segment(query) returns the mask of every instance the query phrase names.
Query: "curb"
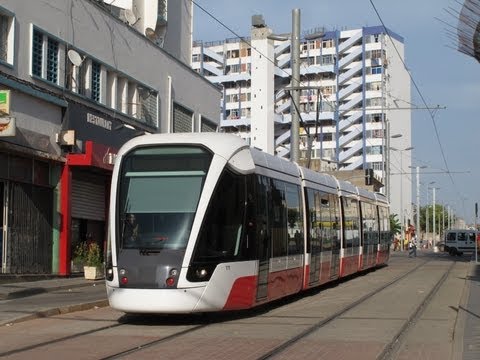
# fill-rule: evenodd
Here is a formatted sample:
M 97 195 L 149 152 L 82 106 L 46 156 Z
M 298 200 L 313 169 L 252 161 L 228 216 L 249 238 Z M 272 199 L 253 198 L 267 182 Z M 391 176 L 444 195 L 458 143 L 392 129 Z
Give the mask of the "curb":
M 72 305 L 61 307 L 54 308 L 38 311 L 32 314 L 1 322 L 0 321 L 0 326 L 11 326 L 15 324 L 27 321 L 41 318 L 45 318 L 57 315 L 66 314 L 80 311 L 91 310 L 89 309 L 108 307 L 109 305 L 108 299 L 105 299 L 92 302 Z
M 5 293 L 0 293 L 0 300 L 9 300 L 41 294 L 55 291 L 83 287 L 92 286 L 98 284 L 104 283 L 104 279 L 99 281 L 94 281 L 90 283 L 83 283 L 62 285 L 58 285 L 50 287 L 34 287 L 15 290 Z

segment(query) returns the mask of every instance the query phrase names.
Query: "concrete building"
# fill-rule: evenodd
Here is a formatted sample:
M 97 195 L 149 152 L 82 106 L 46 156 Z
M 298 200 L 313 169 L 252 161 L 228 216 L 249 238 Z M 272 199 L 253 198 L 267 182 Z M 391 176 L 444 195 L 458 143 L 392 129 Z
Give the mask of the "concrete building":
M 300 43 L 300 102 L 298 106 L 301 118 L 300 129 L 300 161 L 307 159 L 308 142 L 312 141 L 311 153 L 312 167 L 321 170 L 358 170 L 373 169 L 375 176 L 385 185 L 382 190 L 391 200 L 391 212 L 398 214 L 398 218 L 413 219 L 412 208 L 411 150 L 411 139 L 410 78 L 404 66 L 404 42 L 401 36 L 381 26 L 342 31 L 324 31 L 320 28 L 305 32 Z M 255 144 L 257 139 L 251 139 L 257 128 L 254 109 L 257 101 L 256 88 L 252 84 L 258 76 L 264 84 L 271 76 L 273 83 L 272 92 L 262 96 L 272 101 L 260 104 L 273 111 L 275 152 L 280 156 L 290 157 L 290 130 L 292 102 L 288 88 L 291 84 L 292 68 L 292 56 L 290 34 L 279 36 L 265 35 L 265 41 L 271 41 L 273 49 L 270 56 L 267 48 L 251 45 L 259 39 L 259 26 L 253 26 L 251 38 L 236 38 L 213 42 L 193 42 L 192 67 L 212 82 L 223 87 L 222 117 L 221 124 L 222 131 L 236 133 Z M 255 63 L 255 53 L 269 59 L 261 63 Z M 259 128 L 268 129 L 263 123 Z
M 221 94 L 218 88 L 191 69 L 192 3 L 188 0 L 169 1 L 147 0 L 50 0 L 46 2 L 22 0 L 3 0 L 0 5 L 0 258 L 2 273 L 50 273 L 67 275 L 71 272 L 70 262 L 75 245 L 88 240 L 97 242 L 103 246 L 105 239 L 110 177 L 115 154 L 120 146 L 130 138 L 146 133 L 216 131 Z

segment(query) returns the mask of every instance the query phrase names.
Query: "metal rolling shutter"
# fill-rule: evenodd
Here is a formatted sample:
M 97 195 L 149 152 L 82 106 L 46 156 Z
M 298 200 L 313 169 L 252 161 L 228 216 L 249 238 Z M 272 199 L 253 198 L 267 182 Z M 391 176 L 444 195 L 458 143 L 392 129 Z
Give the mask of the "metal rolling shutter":
M 193 112 L 178 104 L 174 104 L 173 113 L 173 133 L 186 132 L 192 132 L 192 124 Z
M 211 121 L 206 119 L 202 119 L 201 126 L 201 132 L 216 132 L 217 126 L 216 124 Z
M 105 177 L 83 172 L 75 172 L 74 170 L 72 180 L 72 192 L 71 196 L 72 204 L 72 217 L 75 218 L 105 221 Z

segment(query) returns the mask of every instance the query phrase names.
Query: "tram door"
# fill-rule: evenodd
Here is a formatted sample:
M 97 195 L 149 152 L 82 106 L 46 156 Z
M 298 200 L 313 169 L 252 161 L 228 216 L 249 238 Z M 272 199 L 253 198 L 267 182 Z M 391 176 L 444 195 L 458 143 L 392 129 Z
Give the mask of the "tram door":
M 258 278 L 256 300 L 260 301 L 267 298 L 268 294 L 268 283 L 271 245 L 270 244 L 270 235 L 268 214 L 271 209 L 271 197 L 269 194 L 270 184 L 269 179 L 263 176 L 258 176 L 255 186 L 256 190 L 256 234 L 255 238 L 256 244 L 256 250 L 258 262 Z
M 338 277 L 340 262 L 340 238 L 337 237 L 332 243 L 332 257 L 331 261 L 330 278 L 334 279 Z
M 341 236 L 340 217 L 340 206 L 338 197 L 336 195 L 330 194 L 330 208 L 333 213 L 331 213 L 332 226 L 331 230 L 332 244 L 332 254 L 330 274 L 330 279 L 338 278 L 339 273 L 340 261 Z

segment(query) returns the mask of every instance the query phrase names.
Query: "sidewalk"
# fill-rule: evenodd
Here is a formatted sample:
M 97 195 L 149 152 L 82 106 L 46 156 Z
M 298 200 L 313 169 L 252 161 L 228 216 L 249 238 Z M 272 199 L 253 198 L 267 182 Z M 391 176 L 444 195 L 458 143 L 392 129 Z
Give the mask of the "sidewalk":
M 73 277 L 69 278 L 57 278 L 34 281 L 4 283 L 0 284 L 0 326 L 6 325 L 35 318 L 49 316 L 57 314 L 89 309 L 95 307 L 101 307 L 108 306 L 105 287 L 105 280 L 95 280 L 97 281 L 86 280 L 82 277 Z

